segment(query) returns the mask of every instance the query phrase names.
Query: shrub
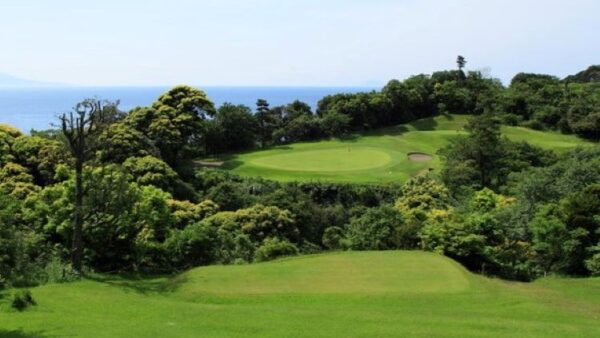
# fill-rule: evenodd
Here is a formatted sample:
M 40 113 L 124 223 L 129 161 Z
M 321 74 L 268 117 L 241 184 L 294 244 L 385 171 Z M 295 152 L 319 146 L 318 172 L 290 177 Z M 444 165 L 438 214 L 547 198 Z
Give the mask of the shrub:
M 46 265 L 44 269 L 45 276 L 48 283 L 61 283 L 73 281 L 78 279 L 79 275 L 73 270 L 70 264 L 64 263 L 61 259 L 57 257 L 52 257 Z
M 213 228 L 201 222 L 189 226 L 182 230 L 175 230 L 170 237 L 168 237 L 164 244 L 167 253 L 176 267 L 189 267 L 209 264 L 215 262 L 215 250 L 214 246 L 216 234 Z
M 537 120 L 529 120 L 527 121 L 521 122 L 520 125 L 524 127 L 536 130 L 543 130 L 545 129 L 543 123 Z
M 593 276 L 600 276 L 600 245 L 592 248 L 599 253 L 594 254 L 591 258 L 585 261 L 586 268 L 590 271 Z
M 333 226 L 334 227 L 329 227 L 325 229 L 322 239 L 322 242 L 325 247 L 329 249 L 338 249 L 341 247 L 344 236 L 344 231 L 341 227 Z
M 369 209 L 361 216 L 351 220 L 348 230 L 348 238 L 350 242 L 350 248 L 357 250 L 387 250 L 400 248 L 402 243 L 402 239 L 398 230 L 403 225 L 404 221 L 400 212 L 389 206 L 381 206 L 383 207 Z
M 278 257 L 285 256 L 298 255 L 298 248 L 293 244 L 287 241 L 276 238 L 269 238 L 264 240 L 262 245 L 256 250 L 255 255 L 255 261 L 261 262 L 262 261 L 266 261 L 274 259 Z
M 15 309 L 19 311 L 22 311 L 29 307 L 33 305 L 36 305 L 36 303 L 32 296 L 30 291 L 28 290 L 19 290 L 14 294 L 11 306 Z

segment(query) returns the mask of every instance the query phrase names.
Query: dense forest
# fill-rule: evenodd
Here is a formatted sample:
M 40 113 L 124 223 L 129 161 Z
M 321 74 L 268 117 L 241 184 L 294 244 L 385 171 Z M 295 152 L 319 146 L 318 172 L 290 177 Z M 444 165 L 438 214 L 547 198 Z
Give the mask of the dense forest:
M 58 119 L 56 129 L 25 134 L 5 124 L 0 127 L 0 287 L 23 286 L 75 279 L 89 271 L 110 272 L 170 273 L 205 264 L 239 264 L 268 260 L 281 256 L 335 250 L 424 249 L 448 255 L 474 271 L 516 280 L 531 280 L 550 273 L 584 276 L 600 273 L 600 146 L 585 147 L 559 153 L 502 137 L 501 124 L 574 134 L 594 141 L 600 141 L 600 66 L 595 66 L 564 79 L 544 74 L 517 73 L 508 86 L 477 71 L 464 72 L 465 60 L 459 56 L 457 69 L 391 81 L 379 91 L 325 96 L 314 113 L 309 105 L 298 101 L 272 108 L 266 100 L 258 99 L 255 111 L 246 106 L 229 104 L 216 107 L 202 90 L 180 85 L 166 92 L 149 106 L 122 112 L 117 101 L 84 100 Z M 443 160 L 443 170 L 395 184 L 338 184 L 323 182 L 279 182 L 235 175 L 223 170 L 198 167 L 194 159 L 306 140 L 348 136 L 354 132 L 383 127 L 447 113 L 474 115 L 466 127 L 468 135 L 458 136 L 438 154 Z

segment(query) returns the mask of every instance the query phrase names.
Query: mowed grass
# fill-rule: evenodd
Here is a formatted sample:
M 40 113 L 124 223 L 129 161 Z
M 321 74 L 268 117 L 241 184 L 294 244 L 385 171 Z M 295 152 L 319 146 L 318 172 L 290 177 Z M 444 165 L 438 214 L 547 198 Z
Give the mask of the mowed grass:
M 371 183 L 402 182 L 411 177 L 431 170 L 437 171 L 440 167 L 440 159 L 436 154 L 439 149 L 447 144 L 452 138 L 464 133 L 464 127 L 469 117 L 465 115 L 449 115 L 419 120 L 411 123 L 353 135 L 347 139 L 336 139 L 313 142 L 306 142 L 276 147 L 266 150 L 237 154 L 226 157 L 223 167 L 241 175 L 263 177 L 283 181 L 309 181 L 354 182 Z M 561 151 L 581 145 L 593 144 L 572 135 L 566 135 L 554 132 L 543 132 L 520 127 L 503 126 L 502 131 L 509 139 L 517 141 L 526 141 L 545 148 Z M 411 152 L 421 152 L 433 155 L 432 161 L 423 162 L 411 162 L 407 155 Z
M 411 251 L 389 251 L 385 252 L 346 252 L 297 257 L 259 264 L 238 266 L 213 266 L 198 268 L 173 278 L 131 279 L 106 276 L 74 283 L 49 285 L 31 289 L 38 305 L 22 313 L 9 310 L 5 299 L 0 312 L 0 337 L 545 337 L 600 337 L 600 278 L 576 279 L 550 278 L 527 284 L 490 279 L 472 274 L 450 259 L 430 253 Z

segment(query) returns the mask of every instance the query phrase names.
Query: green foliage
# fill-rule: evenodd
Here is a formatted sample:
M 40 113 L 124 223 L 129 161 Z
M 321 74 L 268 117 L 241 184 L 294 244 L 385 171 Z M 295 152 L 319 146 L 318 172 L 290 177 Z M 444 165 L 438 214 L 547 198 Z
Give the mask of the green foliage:
M 70 160 L 69 156 L 63 146 L 58 141 L 34 136 L 29 137 L 23 136 L 15 139 L 12 149 L 15 161 L 27 168 L 34 178 L 34 182 L 38 185 L 46 185 L 54 182 L 54 177 L 58 166 L 66 164 Z
M 336 226 L 332 226 L 325 229 L 324 234 L 323 232 L 322 242 L 325 247 L 332 250 L 339 249 L 343 247 L 343 242 L 345 235 L 344 229 L 340 227 Z
M 298 241 L 299 232 L 295 224 L 294 217 L 290 211 L 281 209 L 274 206 L 265 206 L 258 204 L 253 207 L 236 211 L 235 215 L 236 221 L 240 226 L 243 233 L 248 235 L 250 239 L 256 242 L 260 242 L 270 237 L 275 237 L 287 239 L 291 241 Z
M 125 160 L 123 164 L 123 167 L 127 173 L 131 176 L 136 183 L 143 186 L 151 185 L 174 194 L 175 188 L 179 183 L 177 173 L 167 164 L 158 158 L 150 156 L 146 156 L 144 157 L 130 157 Z
M 505 184 L 510 173 L 517 172 L 533 166 L 547 166 L 556 160 L 555 156 L 551 151 L 547 151 L 524 142 L 513 142 L 501 136 L 500 123 L 499 119 L 489 114 L 485 114 L 471 119 L 464 129 L 470 132 L 468 136 L 456 139 L 438 152 L 443 159 L 444 164 L 441 174 L 441 178 L 455 196 L 465 196 L 473 191 L 485 188 L 497 189 Z
M 107 163 L 122 163 L 132 157 L 141 158 L 148 156 L 160 157 L 159 151 L 143 133 L 124 123 L 116 123 L 104 131 L 99 137 L 99 147 L 97 156 L 100 161 Z
M 137 108 L 123 115 L 114 104 L 98 105 L 100 115 L 87 122 L 102 122 L 100 127 L 64 128 L 63 134 L 43 132 L 27 136 L 12 128 L 0 125 L 0 282 L 3 287 L 72 280 L 75 275 L 61 259 L 77 252 L 71 246 L 82 233 L 82 261 L 96 271 L 169 272 L 198 265 L 242 263 L 329 249 L 382 250 L 419 247 L 453 257 L 472 270 L 526 281 L 543 273 L 598 274 L 600 157 L 596 146 L 559 155 L 524 142 L 510 142 L 506 136 L 562 149 L 583 142 L 574 137 L 516 127 L 500 127 L 501 120 L 542 130 L 558 128 L 596 139 L 600 93 L 592 82 L 567 84 L 547 75 L 518 74 L 508 88 L 478 72 L 463 72 L 464 62 L 458 63 L 460 69 L 390 81 L 381 91 L 325 96 L 315 115 L 303 101 L 271 108 L 265 100 L 258 100 L 255 116 L 248 107 L 226 104 L 216 110 L 204 92 L 187 86 L 174 87 L 150 106 Z M 308 178 L 308 182 L 286 183 L 243 177 L 221 170 L 194 170 L 196 156 L 251 149 L 255 147 L 341 136 L 346 138 L 276 147 L 256 153 L 227 155 L 223 168 L 286 179 Z M 408 160 L 406 151 L 416 150 L 432 154 L 451 140 L 451 144 L 440 151 L 444 166 L 438 174 L 440 159 L 435 156 L 423 163 Z M 379 184 L 340 184 L 320 182 L 314 179 L 363 180 Z M 358 134 L 349 133 L 402 123 L 406 124 Z M 467 117 L 445 113 L 476 114 L 467 122 Z M 77 120 L 62 117 L 66 127 Z M 60 144 L 65 138 L 71 154 Z M 95 105 L 89 99 L 80 105 Z M 74 161 L 74 172 L 66 166 Z M 83 131 L 85 142 L 76 136 Z
M 34 285 L 40 283 L 40 272 L 47 249 L 43 236 L 29 227 L 21 227 L 20 223 L 23 217 L 22 210 L 22 202 L 14 197 L 5 193 L 0 190 L 0 289 L 9 286 L 21 286 Z
M 13 308 L 19 311 L 23 311 L 29 307 L 35 305 L 36 305 L 36 303 L 30 291 L 28 290 L 18 290 L 18 291 L 14 293 L 13 298 L 11 304 L 12 308 Z
M 187 201 L 181 201 L 172 199 L 168 199 L 167 203 L 173 218 L 173 226 L 178 229 L 182 229 L 191 224 L 213 215 L 219 211 L 219 206 L 211 200 L 205 200 L 197 204 Z
M 402 187 L 402 195 L 396 200 L 395 207 L 398 210 L 408 219 L 413 219 L 417 221 L 425 221 L 428 217 L 428 213 L 435 210 L 444 210 L 450 208 L 452 201 L 448 189 L 442 184 L 426 176 L 418 176 L 407 181 Z
M 195 223 L 181 230 L 174 231 L 164 244 L 169 262 L 175 266 L 184 268 L 189 267 L 210 264 L 216 260 L 215 243 L 216 232 L 214 228 L 205 223 Z
M 347 232 L 350 248 L 356 250 L 385 250 L 402 248 L 404 240 L 401 229 L 403 225 L 404 221 L 400 213 L 396 210 L 387 206 L 368 209 L 362 216 L 351 219 Z
M 334 112 L 330 112 L 323 115 L 320 119 L 320 128 L 323 134 L 329 137 L 339 137 L 344 135 L 348 133 L 350 129 L 351 118 L 346 115 Z
M 63 283 L 70 282 L 78 280 L 81 276 L 73 270 L 72 266 L 63 262 L 59 257 L 55 256 L 49 259 L 44 268 L 45 282 L 50 283 Z
M 224 181 L 210 188 L 207 192 L 204 197 L 213 201 L 219 205 L 222 210 L 232 211 L 240 209 L 249 205 L 250 196 L 243 185 L 227 181 Z
M 175 166 L 180 165 L 182 161 L 198 153 L 198 147 L 202 146 L 202 142 L 205 119 L 215 114 L 215 109 L 212 103 L 203 91 L 186 86 L 179 86 L 173 88 L 160 96 L 158 100 L 150 107 L 138 108 L 131 111 L 124 119 L 124 123 L 149 138 L 155 146 L 159 149 L 161 158 L 170 165 Z
M 225 103 L 218 109 L 214 118 L 207 123 L 207 131 L 206 144 L 207 152 L 212 154 L 236 151 L 252 148 L 255 146 L 257 140 L 258 124 L 257 118 L 252 113 L 249 107 L 241 105 L 236 105 Z
M 254 258 L 257 262 L 268 261 L 279 257 L 286 256 L 290 256 L 297 255 L 299 251 L 297 247 L 293 244 L 285 240 L 282 240 L 278 238 L 268 238 L 263 241 L 261 246 L 257 248 L 255 253 Z
M 591 257 L 585 261 L 585 265 L 586 267 L 590 272 L 592 276 L 599 276 L 600 274 L 600 246 L 596 246 L 592 248 L 592 252 L 594 253 Z

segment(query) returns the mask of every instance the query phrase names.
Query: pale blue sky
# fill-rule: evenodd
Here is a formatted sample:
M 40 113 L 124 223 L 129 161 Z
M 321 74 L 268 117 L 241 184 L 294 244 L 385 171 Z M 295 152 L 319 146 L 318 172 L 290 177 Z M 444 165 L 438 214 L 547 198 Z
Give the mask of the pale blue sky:
M 199 85 L 343 85 L 347 86 L 380 85 L 390 79 L 452 67 L 457 54 L 466 55 L 468 69 L 485 69 L 506 82 L 518 71 L 550 73 L 563 76 L 600 62 L 600 0 L 490 0 L 395 0 L 101 0 L 96 1 L 70 0 L 0 0 L 0 71 L 29 79 L 85 85 L 170 85 L 184 83 Z

